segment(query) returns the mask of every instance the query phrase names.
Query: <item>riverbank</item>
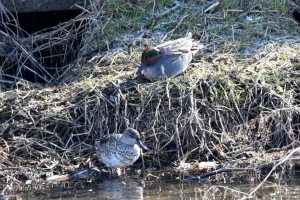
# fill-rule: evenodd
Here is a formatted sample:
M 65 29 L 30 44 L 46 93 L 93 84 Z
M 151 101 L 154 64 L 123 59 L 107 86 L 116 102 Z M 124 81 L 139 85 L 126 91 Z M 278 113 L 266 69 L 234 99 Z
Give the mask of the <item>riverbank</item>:
M 293 1 L 256 3 L 234 2 L 205 3 L 196 1 L 171 3 L 167 1 L 155 5 L 151 2 L 144 2 L 137 4 L 120 1 L 108 1 L 105 5 L 96 4 L 73 21 L 55 28 L 50 33 L 40 33 L 31 37 L 37 40 L 53 35 L 55 30 L 63 33 L 74 21 L 86 23 L 77 27 L 80 34 L 84 34 L 77 58 L 54 75 L 50 75 L 37 69 L 36 73 L 46 84 L 29 82 L 19 78 L 7 82 L 3 81 L 0 96 L 0 147 L 2 191 L 9 193 L 8 187 L 17 187 L 24 184 L 24 180 L 35 180 L 42 181 L 54 175 L 68 175 L 75 171 L 90 170 L 99 170 L 103 165 L 97 159 L 94 147 L 95 141 L 113 132 L 121 132 L 128 126 L 135 128 L 141 133 L 143 142 L 152 150 L 143 154 L 143 159 L 139 159 L 133 167 L 160 168 L 174 166 L 174 162 L 179 162 L 183 156 L 188 155 L 186 162 L 214 161 L 224 166 L 231 161 L 227 167 L 241 168 L 249 166 L 253 167 L 285 158 L 297 158 L 297 154 L 290 155 L 299 145 L 299 53 L 299 24 L 292 18 L 295 7 Z M 194 38 L 200 41 L 205 47 L 202 53 L 191 62 L 190 67 L 184 74 L 174 78 L 153 82 L 135 74 L 138 68 L 142 51 L 148 45 L 155 45 L 161 42 L 185 36 L 187 32 L 192 32 Z M 282 170 L 289 170 L 297 164 L 283 161 L 280 165 Z M 82 57 L 83 53 L 99 47 L 99 53 Z M 50 46 L 64 40 L 62 36 L 48 41 Z M 18 62 L 28 58 L 18 55 Z M 69 33 L 74 33 L 77 29 L 73 27 Z M 16 61 L 10 60 L 11 66 Z M 58 55 L 64 52 L 54 52 Z

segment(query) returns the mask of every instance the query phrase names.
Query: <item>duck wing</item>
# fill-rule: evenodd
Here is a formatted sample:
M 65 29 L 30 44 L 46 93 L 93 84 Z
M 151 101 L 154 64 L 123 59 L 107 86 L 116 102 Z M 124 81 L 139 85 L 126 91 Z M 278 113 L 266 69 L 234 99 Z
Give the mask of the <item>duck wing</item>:
M 185 53 L 186 53 L 190 52 L 193 46 L 193 39 L 185 38 L 181 38 L 173 41 L 169 41 L 159 45 L 157 47 L 161 52 L 161 54 L 181 55 Z

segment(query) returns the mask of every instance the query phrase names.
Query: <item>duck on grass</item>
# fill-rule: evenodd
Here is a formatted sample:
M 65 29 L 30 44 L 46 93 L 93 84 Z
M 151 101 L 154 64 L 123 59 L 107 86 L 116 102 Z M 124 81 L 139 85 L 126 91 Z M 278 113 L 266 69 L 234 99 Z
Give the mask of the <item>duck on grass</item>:
M 146 78 L 153 81 L 159 80 L 165 76 L 169 78 L 179 75 L 187 69 L 189 64 L 194 56 L 196 56 L 199 50 L 203 48 L 203 45 L 191 38 L 193 34 L 189 33 L 188 37 L 182 38 L 175 40 L 166 42 L 155 47 L 148 47 L 143 51 L 141 61 L 141 65 L 136 73 L 139 74 L 143 73 Z

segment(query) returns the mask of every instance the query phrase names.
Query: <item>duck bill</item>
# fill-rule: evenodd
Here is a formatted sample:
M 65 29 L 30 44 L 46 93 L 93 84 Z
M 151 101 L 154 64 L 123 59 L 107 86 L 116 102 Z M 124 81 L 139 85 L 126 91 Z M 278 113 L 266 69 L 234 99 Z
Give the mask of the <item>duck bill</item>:
M 143 149 L 144 150 L 149 150 L 148 147 L 147 147 L 139 141 L 137 143 L 139 147 Z
M 141 74 L 141 73 L 145 68 L 146 66 L 143 62 L 136 73 L 137 74 Z

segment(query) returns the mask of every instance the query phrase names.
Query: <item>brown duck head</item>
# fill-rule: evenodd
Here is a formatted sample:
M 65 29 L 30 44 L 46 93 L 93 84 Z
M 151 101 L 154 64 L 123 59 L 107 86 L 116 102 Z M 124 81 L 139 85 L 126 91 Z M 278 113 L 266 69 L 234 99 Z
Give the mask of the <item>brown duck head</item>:
M 148 66 L 154 65 L 157 61 L 159 58 L 160 50 L 155 47 L 148 47 L 143 51 L 141 59 L 141 65 L 136 73 L 137 74 L 141 74 L 142 71 Z

